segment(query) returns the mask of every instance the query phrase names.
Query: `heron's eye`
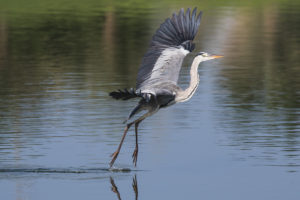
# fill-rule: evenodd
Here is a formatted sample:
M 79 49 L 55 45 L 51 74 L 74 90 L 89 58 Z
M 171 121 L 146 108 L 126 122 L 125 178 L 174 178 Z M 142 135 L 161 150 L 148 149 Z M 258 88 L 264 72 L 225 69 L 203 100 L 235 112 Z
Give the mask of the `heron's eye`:
M 202 56 L 207 57 L 209 55 L 207 53 L 203 53 Z

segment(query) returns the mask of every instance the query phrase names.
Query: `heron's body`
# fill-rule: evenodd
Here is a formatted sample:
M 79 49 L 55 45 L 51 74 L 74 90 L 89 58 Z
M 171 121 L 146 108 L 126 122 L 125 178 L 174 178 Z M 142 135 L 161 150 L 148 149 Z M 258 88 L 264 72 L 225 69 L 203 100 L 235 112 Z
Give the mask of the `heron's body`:
M 160 27 L 156 32 L 153 37 L 148 50 L 143 59 L 137 77 L 136 89 L 122 90 L 109 93 L 112 98 L 126 100 L 133 98 L 139 98 L 141 99 L 136 107 L 132 111 L 126 121 L 127 122 L 135 115 L 141 111 L 146 110 L 147 112 L 137 119 L 127 124 L 121 141 L 117 151 L 113 154 L 113 158 L 110 164 L 112 166 L 118 155 L 127 132 L 131 125 L 135 124 L 136 146 L 133 156 L 134 165 L 136 165 L 138 150 L 138 124 L 147 117 L 155 113 L 161 108 L 167 107 L 179 102 L 183 102 L 189 100 L 195 92 L 199 83 L 198 66 L 203 61 L 221 57 L 219 56 L 215 56 L 202 52 L 195 57 L 192 64 L 190 73 L 191 78 L 189 87 L 183 90 L 177 84 L 179 74 L 183 61 L 187 54 L 191 52 L 195 48 L 195 44 L 192 42 L 199 28 L 201 16 L 201 12 L 196 16 L 197 12 L 196 7 L 191 14 L 189 8 L 185 14 L 182 8 L 178 15 L 173 14 L 172 18 L 168 18 Z

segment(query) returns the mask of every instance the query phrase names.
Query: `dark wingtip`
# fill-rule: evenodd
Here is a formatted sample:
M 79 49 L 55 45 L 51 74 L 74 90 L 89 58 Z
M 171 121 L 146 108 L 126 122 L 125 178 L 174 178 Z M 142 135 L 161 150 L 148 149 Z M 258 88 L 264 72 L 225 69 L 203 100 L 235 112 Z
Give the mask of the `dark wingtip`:
M 191 13 L 191 8 L 188 8 L 185 12 L 183 8 L 181 8 L 178 13 L 173 13 L 172 17 L 165 20 L 165 21 L 156 32 L 153 37 L 152 40 L 152 45 L 159 45 L 176 46 L 180 45 L 184 42 L 190 40 L 192 41 L 197 33 L 200 23 L 202 12 L 200 12 L 197 16 L 197 8 L 195 7 Z
M 197 22 L 200 24 L 201 19 L 202 15 L 203 12 L 201 10 L 197 17 Z
M 142 64 L 138 72 L 136 87 L 141 88 L 146 82 L 149 78 L 151 74 L 156 61 L 160 57 L 163 50 L 170 47 L 183 48 L 191 52 L 195 48 L 195 44 L 192 43 L 198 31 L 200 23 L 202 13 L 201 11 L 198 15 L 196 6 L 191 13 L 191 8 L 188 8 L 185 13 L 183 8 L 180 9 L 179 12 L 174 12 L 171 17 L 166 19 L 159 27 L 156 31 L 151 40 L 149 49 L 145 55 L 143 59 Z

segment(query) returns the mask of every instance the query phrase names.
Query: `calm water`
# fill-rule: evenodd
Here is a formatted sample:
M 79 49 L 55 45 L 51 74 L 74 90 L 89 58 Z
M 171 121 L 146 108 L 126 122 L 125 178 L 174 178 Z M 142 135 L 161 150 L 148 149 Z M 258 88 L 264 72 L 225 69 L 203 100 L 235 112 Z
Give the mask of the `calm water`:
M 115 101 L 108 96 L 108 92 L 117 89 L 135 86 L 135 79 L 141 59 L 146 50 L 152 34 L 163 20 L 181 7 L 191 7 L 194 3 L 165 4 L 161 2 L 151 5 L 146 3 L 114 4 L 96 2 L 80 7 L 78 2 L 48 3 L 43 2 L 39 4 L 33 3 L 15 8 L 13 4 L 1 5 L 0 17 L 0 199 L 118 199 L 118 194 L 123 199 L 134 199 L 138 189 L 138 199 L 285 199 L 300 199 L 300 52 L 300 3 L 295 1 L 244 4 L 223 3 L 217 6 L 211 2 L 196 5 L 204 11 L 203 19 L 196 40 L 196 50 L 225 55 L 223 59 L 202 63 L 199 69 L 201 83 L 191 101 L 162 110 L 142 123 L 140 127 L 138 168 L 133 168 L 131 156 L 134 149 L 135 140 L 132 129 L 124 142 L 122 151 L 115 166 L 132 170 L 123 172 L 112 172 L 107 170 L 110 156 L 118 146 L 124 126 L 122 122 L 138 101 Z M 188 86 L 189 78 L 189 66 L 195 53 L 186 58 L 179 82 L 183 88 Z

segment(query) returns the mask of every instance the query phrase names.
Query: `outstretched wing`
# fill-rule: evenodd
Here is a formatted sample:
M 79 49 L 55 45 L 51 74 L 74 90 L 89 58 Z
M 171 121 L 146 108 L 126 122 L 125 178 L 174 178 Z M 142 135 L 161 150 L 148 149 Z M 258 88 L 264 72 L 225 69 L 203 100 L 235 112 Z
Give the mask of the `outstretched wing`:
M 172 82 L 177 85 L 177 82 L 180 70 L 184 57 L 195 48 L 195 44 L 192 42 L 195 37 L 199 27 L 202 11 L 197 16 L 197 10 L 195 7 L 191 14 L 190 9 L 187 9 L 186 14 L 182 8 L 177 16 L 175 12 L 172 17 L 165 20 L 165 21 L 159 28 L 153 36 L 151 41 L 150 46 L 143 59 L 141 65 L 139 69 L 137 78 L 136 89 L 142 91 L 148 89 L 150 89 L 152 84 L 159 82 Z

